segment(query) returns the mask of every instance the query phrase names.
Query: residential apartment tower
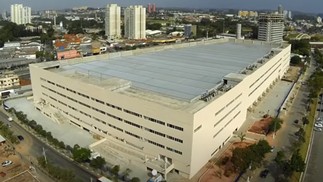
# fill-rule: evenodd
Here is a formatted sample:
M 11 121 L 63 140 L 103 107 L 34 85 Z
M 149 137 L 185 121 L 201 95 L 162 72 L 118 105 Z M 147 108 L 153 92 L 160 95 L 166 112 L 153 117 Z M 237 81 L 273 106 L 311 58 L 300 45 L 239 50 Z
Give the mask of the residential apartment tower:
M 119 6 L 116 4 L 108 4 L 106 8 L 105 28 L 105 35 L 106 35 L 108 39 L 113 39 L 122 37 L 121 36 L 121 11 L 120 6 Z
M 19 25 L 22 24 L 32 23 L 31 22 L 31 8 L 26 6 L 23 6 L 23 4 L 15 4 L 11 5 L 11 22 L 13 22 Z
M 146 37 L 146 32 L 145 34 L 146 28 L 146 8 L 140 5 L 134 5 L 136 6 L 131 6 L 126 8 L 125 11 L 124 21 L 125 27 L 125 37 L 129 39 L 145 39 Z

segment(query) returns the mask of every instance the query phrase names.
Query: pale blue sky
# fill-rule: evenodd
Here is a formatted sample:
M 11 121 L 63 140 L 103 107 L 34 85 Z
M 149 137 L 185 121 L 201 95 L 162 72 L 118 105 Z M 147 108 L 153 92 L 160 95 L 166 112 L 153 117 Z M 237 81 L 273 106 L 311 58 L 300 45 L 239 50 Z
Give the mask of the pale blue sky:
M 295 10 L 304 12 L 323 13 L 323 0 L 113 0 L 49 0 L 0 0 L 0 11 L 9 10 L 10 4 L 21 3 L 30 7 L 35 10 L 54 9 L 58 9 L 76 7 L 83 6 L 98 7 L 102 7 L 109 3 L 116 3 L 122 6 L 132 5 L 139 4 L 145 5 L 149 3 L 155 3 L 157 7 L 169 7 L 198 8 L 221 8 L 244 9 L 275 9 L 279 4 L 283 5 L 285 9 L 291 10 Z

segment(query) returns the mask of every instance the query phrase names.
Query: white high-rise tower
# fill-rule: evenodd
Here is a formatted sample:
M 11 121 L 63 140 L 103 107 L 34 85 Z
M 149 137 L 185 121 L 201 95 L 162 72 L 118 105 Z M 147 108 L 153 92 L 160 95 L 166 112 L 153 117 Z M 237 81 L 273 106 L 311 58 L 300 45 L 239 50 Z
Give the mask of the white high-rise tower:
M 24 24 L 31 23 L 31 8 L 26 6 L 24 8 L 23 4 L 14 4 L 12 5 L 11 6 L 11 22 L 13 22 L 17 24 Z
M 121 13 L 120 6 L 117 6 L 117 4 L 109 4 L 106 9 L 105 28 L 105 34 L 108 38 L 109 39 L 113 39 L 121 37 L 121 19 L 120 21 Z
M 146 8 L 140 5 L 134 5 L 136 6 L 131 6 L 126 8 L 125 13 L 124 21 L 125 25 L 125 37 L 129 39 L 145 39 L 146 37 L 146 32 L 145 34 L 146 28 Z

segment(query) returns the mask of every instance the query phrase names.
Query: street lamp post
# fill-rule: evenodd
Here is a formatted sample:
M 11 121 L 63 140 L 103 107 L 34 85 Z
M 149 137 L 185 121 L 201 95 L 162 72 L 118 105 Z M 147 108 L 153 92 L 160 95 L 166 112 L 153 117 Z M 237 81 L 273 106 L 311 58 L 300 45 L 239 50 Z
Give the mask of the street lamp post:
M 274 133 L 273 133 L 273 139 L 275 139 L 275 135 L 276 135 L 276 123 L 278 122 L 276 120 L 274 121 Z M 276 118 L 275 118 L 276 119 Z

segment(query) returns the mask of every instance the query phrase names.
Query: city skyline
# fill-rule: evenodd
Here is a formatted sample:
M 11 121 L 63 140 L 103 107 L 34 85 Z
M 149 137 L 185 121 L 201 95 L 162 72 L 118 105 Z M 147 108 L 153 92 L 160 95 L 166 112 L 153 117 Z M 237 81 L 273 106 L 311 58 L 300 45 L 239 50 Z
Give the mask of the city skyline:
M 30 7 L 34 10 L 59 9 L 61 9 L 84 6 L 95 7 L 104 7 L 108 4 L 113 3 L 117 3 L 121 6 L 137 5 L 142 5 L 146 6 L 149 3 L 155 3 L 157 7 L 166 7 L 189 8 L 207 8 L 222 9 L 220 8 L 229 9 L 246 9 L 250 10 L 269 9 L 275 10 L 280 3 L 285 9 L 296 11 L 317 13 L 323 13 L 320 7 L 323 7 L 323 1 L 315 0 L 310 1 L 302 0 L 292 1 L 294 0 L 268 0 L 264 1 L 254 0 L 247 0 L 243 1 L 235 0 L 222 1 L 218 0 L 209 0 L 191 1 L 193 0 L 186 1 L 182 0 L 178 1 L 166 0 L 126 0 L 119 2 L 108 0 L 109 1 L 95 0 L 71 0 L 67 1 L 59 0 L 55 1 L 43 0 L 14 0 L 10 1 L 0 1 L 0 7 L 3 7 L 2 11 L 4 10 L 9 11 L 11 4 L 22 3 Z

